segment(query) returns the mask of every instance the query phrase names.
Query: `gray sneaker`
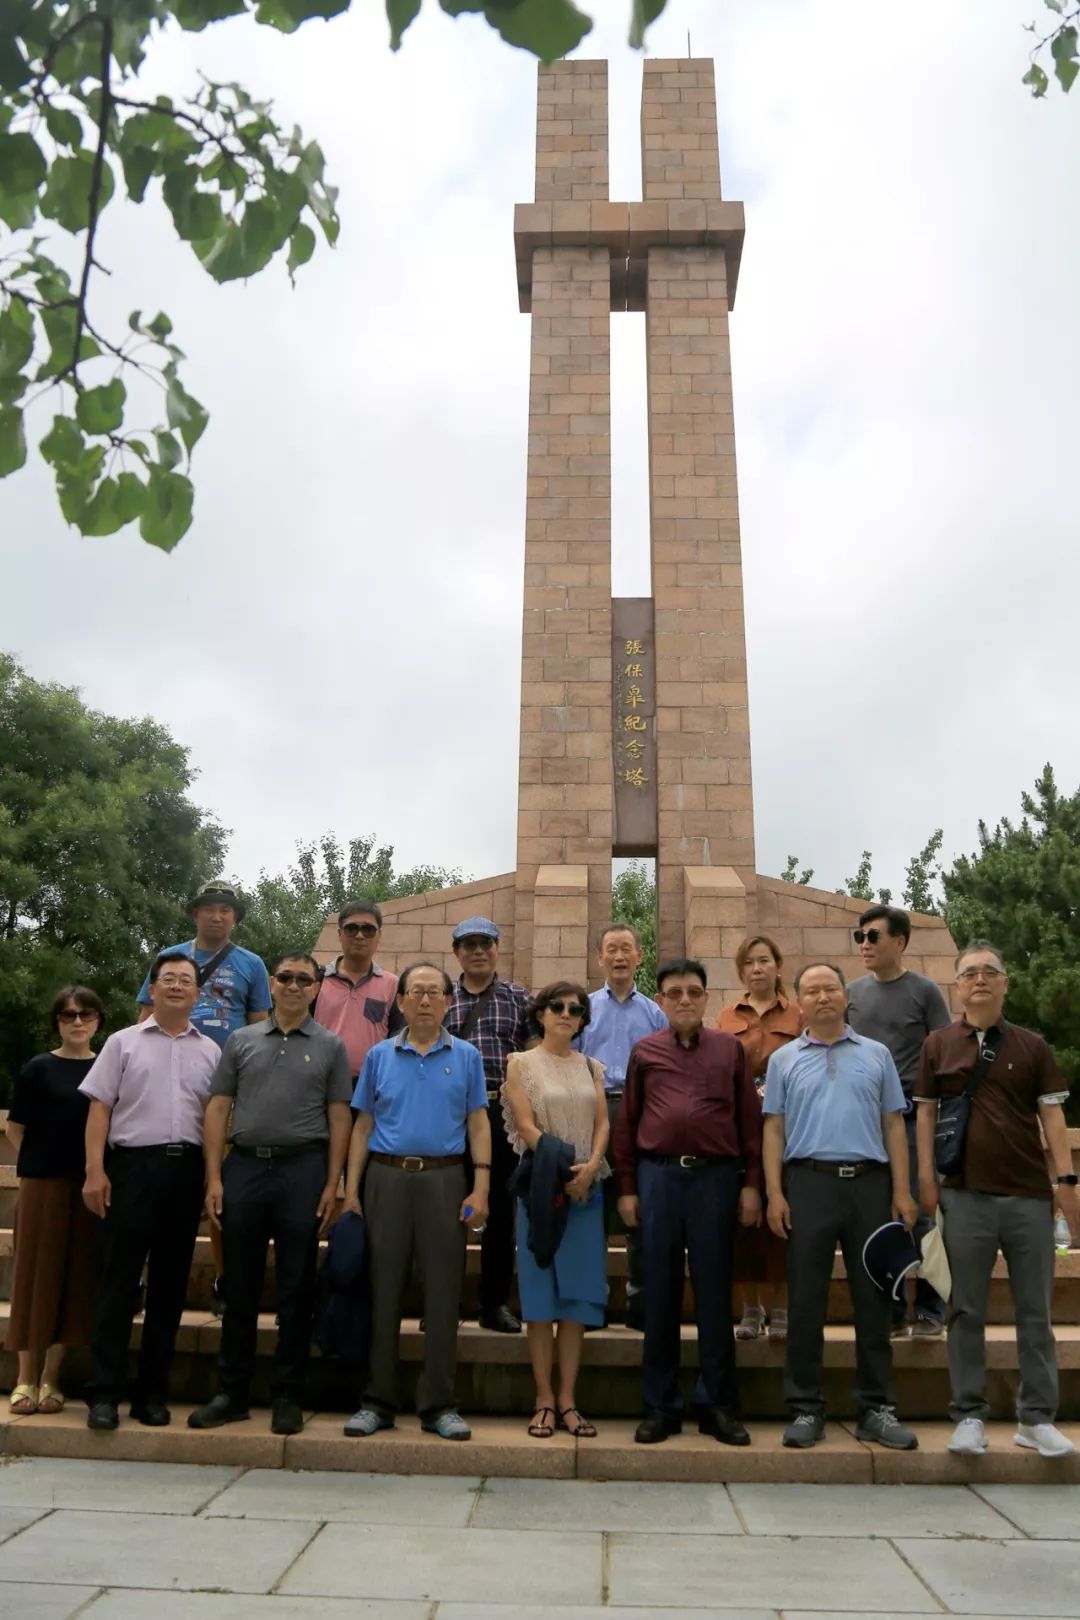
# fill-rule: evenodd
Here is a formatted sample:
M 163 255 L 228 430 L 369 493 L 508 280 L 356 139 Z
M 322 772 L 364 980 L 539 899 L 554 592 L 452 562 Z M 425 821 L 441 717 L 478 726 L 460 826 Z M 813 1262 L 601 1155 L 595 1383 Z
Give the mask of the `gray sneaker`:
M 880 1443 L 888 1449 L 909 1450 L 917 1449 L 918 1441 L 915 1434 L 899 1422 L 894 1407 L 886 1405 L 879 1408 L 864 1411 L 859 1419 L 855 1434 L 858 1440 Z
M 814 1446 L 823 1436 L 825 1428 L 825 1420 L 822 1415 L 814 1413 L 799 1413 L 784 1431 L 782 1441 L 784 1447 L 804 1449 Z
M 456 1440 L 467 1440 L 471 1438 L 471 1428 L 458 1412 L 452 1410 L 443 1413 L 433 1420 L 422 1420 L 421 1427 L 423 1431 L 436 1434 L 445 1439 Z
M 393 1417 L 379 1412 L 372 1408 L 362 1406 L 348 1421 L 344 1427 L 344 1434 L 349 1437 L 362 1437 L 369 1436 L 383 1429 L 391 1429 L 396 1426 Z

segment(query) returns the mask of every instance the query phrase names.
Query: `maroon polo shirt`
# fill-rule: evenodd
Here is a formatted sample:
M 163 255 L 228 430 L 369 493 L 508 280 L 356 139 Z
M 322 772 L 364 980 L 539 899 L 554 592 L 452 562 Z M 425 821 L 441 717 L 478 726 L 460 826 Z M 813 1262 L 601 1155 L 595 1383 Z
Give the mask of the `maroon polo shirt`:
M 735 1036 L 702 1026 L 690 1047 L 684 1047 L 672 1029 L 661 1030 L 638 1041 L 632 1049 L 613 1140 L 613 1152 L 620 1196 L 637 1193 L 637 1161 L 640 1154 L 683 1155 L 742 1158 L 746 1169 L 746 1186 L 761 1190 L 762 1111 L 745 1052 Z

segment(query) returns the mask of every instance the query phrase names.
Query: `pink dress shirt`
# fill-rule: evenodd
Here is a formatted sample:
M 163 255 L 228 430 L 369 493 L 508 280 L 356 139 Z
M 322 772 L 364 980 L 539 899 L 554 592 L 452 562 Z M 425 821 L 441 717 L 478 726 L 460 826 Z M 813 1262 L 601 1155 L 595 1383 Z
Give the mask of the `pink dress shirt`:
M 203 1118 L 210 1095 L 211 1081 L 221 1055 L 220 1047 L 190 1024 L 179 1036 L 171 1036 L 151 1018 L 110 1035 L 79 1091 L 91 1099 L 100 1101 L 112 1109 L 108 1141 L 111 1147 L 142 1147 L 183 1142 L 202 1145 Z

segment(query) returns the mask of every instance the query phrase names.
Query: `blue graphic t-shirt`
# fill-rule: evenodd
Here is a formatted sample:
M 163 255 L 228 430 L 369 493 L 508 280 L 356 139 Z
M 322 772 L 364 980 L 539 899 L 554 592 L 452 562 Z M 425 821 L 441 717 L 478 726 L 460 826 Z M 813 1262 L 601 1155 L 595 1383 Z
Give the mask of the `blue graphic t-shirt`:
M 272 1004 L 268 974 L 261 958 L 239 945 L 234 947 L 202 987 L 191 1019 L 198 1030 L 222 1047 L 232 1031 L 245 1027 L 250 1013 L 268 1013 Z M 196 949 L 190 940 L 163 949 L 185 953 L 201 968 L 217 951 Z M 141 1005 L 150 1005 L 149 975 L 146 976 L 137 998 Z

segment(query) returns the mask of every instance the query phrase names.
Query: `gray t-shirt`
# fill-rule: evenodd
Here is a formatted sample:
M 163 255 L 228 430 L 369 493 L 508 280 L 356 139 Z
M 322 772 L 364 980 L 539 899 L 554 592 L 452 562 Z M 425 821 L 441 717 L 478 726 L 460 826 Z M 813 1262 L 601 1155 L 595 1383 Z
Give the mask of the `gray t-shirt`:
M 235 1098 L 230 1140 L 239 1147 L 292 1147 L 329 1140 L 328 1103 L 350 1103 L 353 1085 L 346 1049 L 342 1040 L 309 1017 L 301 1027 L 284 1034 L 272 1017 L 233 1032 L 227 1040 L 212 1082 L 211 1094 Z
M 855 1032 L 883 1043 L 893 1055 L 906 1098 L 911 1099 L 922 1046 L 929 1033 L 950 1023 L 951 1015 L 941 991 L 933 981 L 913 971 L 905 971 L 899 978 L 879 982 L 872 974 L 861 977 L 848 986 L 848 1019 Z

